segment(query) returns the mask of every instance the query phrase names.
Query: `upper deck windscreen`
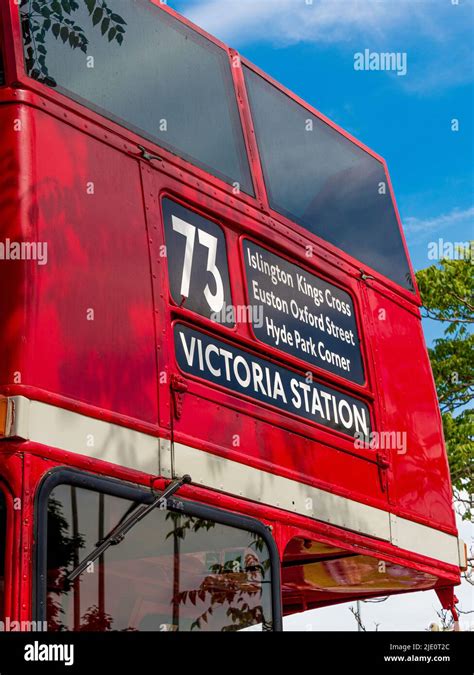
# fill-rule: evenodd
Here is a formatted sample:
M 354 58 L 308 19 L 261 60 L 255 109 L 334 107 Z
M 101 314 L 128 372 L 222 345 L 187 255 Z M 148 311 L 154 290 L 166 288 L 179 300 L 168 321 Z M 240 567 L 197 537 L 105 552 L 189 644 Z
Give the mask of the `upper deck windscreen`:
M 22 2 L 20 9 L 22 22 L 26 68 L 28 75 L 58 90 L 86 106 L 150 139 L 248 194 L 254 193 L 228 56 L 225 51 L 147 0 L 108 0 L 104 3 L 87 0 L 83 2 L 49 0 L 45 2 Z
M 246 66 L 245 76 L 264 175 L 271 207 L 407 289 L 413 291 L 413 283 L 383 165 L 376 159 Z

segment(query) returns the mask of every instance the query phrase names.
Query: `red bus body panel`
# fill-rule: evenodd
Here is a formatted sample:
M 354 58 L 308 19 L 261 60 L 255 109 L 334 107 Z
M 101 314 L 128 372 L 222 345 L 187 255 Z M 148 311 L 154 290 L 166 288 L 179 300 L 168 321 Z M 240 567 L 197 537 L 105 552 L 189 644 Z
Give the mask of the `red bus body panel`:
M 269 208 L 240 70 L 234 74 L 257 196 L 234 195 L 228 185 L 147 141 L 145 146 L 164 159 L 151 163 L 141 159 L 137 146 L 143 139 L 23 75 L 20 32 L 14 4 L 10 2 L 11 15 L 3 5 L 4 42 L 9 86 L 0 90 L 0 240 L 48 241 L 48 265 L 31 265 L 27 260 L 0 263 L 0 395 L 25 397 L 190 446 L 219 457 L 321 489 L 456 536 L 449 473 L 435 389 L 421 326 L 418 293 L 411 294 L 373 272 L 374 280 L 361 281 L 357 262 Z M 221 225 L 225 232 L 234 304 L 248 304 L 240 240 L 245 236 L 350 293 L 356 309 L 367 384 L 361 386 L 314 368 L 317 380 L 365 401 L 370 407 L 374 429 L 406 431 L 407 452 L 384 454 L 371 449 L 356 449 L 351 438 L 179 372 L 174 353 L 173 325 L 177 320 L 296 371 L 305 369 L 299 360 L 257 342 L 248 323 L 226 329 L 173 303 L 169 290 L 166 261 L 159 253 L 165 243 L 160 203 L 165 195 Z M 10 569 L 12 587 L 12 615 L 29 616 L 33 562 L 34 498 L 41 479 L 51 467 L 67 465 L 151 486 L 154 476 L 35 443 L 3 440 L 0 446 L 0 475 L 11 496 L 23 493 L 22 517 L 12 522 L 10 544 L 22 561 L 18 569 Z M 183 496 L 252 515 L 271 525 L 282 559 L 288 542 L 297 536 L 382 556 L 437 576 L 439 587 L 459 583 L 459 567 L 397 549 L 395 545 L 271 506 L 195 486 L 183 488 Z M 169 384 L 176 375 L 186 380 L 179 417 L 172 413 L 175 395 Z M 308 595 L 305 608 L 326 604 L 323 595 L 317 602 Z M 316 247 L 311 261 L 303 255 L 308 243 Z

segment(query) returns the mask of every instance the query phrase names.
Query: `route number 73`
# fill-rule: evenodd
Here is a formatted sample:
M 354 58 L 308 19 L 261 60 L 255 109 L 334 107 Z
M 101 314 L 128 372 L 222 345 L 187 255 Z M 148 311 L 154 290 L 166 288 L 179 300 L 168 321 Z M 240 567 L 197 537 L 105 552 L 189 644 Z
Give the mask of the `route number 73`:
M 218 313 L 222 310 L 224 303 L 224 287 L 222 277 L 220 272 L 216 265 L 216 259 L 218 239 L 204 230 L 200 229 L 176 216 L 172 215 L 172 226 L 174 231 L 184 236 L 186 240 L 181 285 L 181 296 L 185 298 L 189 297 L 192 269 L 197 228 L 199 244 L 206 248 L 208 252 L 207 261 L 207 270 L 214 278 L 216 289 L 213 294 L 208 283 L 204 290 L 204 295 L 207 302 L 212 311 Z

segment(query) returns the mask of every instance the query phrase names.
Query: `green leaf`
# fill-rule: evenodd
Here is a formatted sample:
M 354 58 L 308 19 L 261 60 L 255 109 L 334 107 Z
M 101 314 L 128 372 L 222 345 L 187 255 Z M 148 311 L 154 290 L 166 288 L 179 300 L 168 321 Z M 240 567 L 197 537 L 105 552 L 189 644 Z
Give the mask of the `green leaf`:
M 98 24 L 101 20 L 102 19 L 104 10 L 103 9 L 98 7 L 99 8 L 96 8 L 93 15 L 92 20 L 94 26 Z
M 57 24 L 53 24 L 52 28 L 52 32 L 54 36 L 54 37 L 58 38 L 60 31 L 60 29 L 61 27 L 59 23 L 55 23 Z
M 96 4 L 96 0 L 85 0 L 85 3 L 87 8 L 89 12 L 91 15 L 94 10 Z
M 118 33 L 117 32 L 116 39 L 117 43 L 120 45 L 122 45 L 124 39 L 122 34 Z
M 64 27 L 62 27 L 60 31 L 60 35 L 63 43 L 64 43 L 67 41 L 69 34 L 69 32 L 68 28 Z
M 111 42 L 116 34 L 116 28 L 111 28 L 108 34 L 108 38 L 109 42 Z
M 71 14 L 71 8 L 69 0 L 61 0 L 61 3 L 64 10 L 67 14 Z
M 109 27 L 110 23 L 110 19 L 107 17 L 103 19 L 101 25 L 101 31 L 102 35 L 105 35 Z
M 111 15 L 111 19 L 116 23 L 124 25 L 126 25 L 126 22 L 120 15 L 113 13 Z

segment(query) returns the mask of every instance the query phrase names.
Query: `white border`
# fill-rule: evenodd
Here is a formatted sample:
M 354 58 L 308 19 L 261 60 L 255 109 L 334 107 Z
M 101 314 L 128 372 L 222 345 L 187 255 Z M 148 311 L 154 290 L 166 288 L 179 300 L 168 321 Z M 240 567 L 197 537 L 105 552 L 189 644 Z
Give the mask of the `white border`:
M 272 506 L 391 543 L 399 548 L 456 566 L 465 567 L 462 553 L 465 549 L 456 537 L 357 501 L 237 462 L 179 443 L 175 443 L 121 426 L 20 396 L 8 398 L 7 426 L 5 436 L 28 440 L 51 447 L 80 454 L 153 475 L 166 477 L 181 476 L 186 473 L 192 476 L 194 484 Z

